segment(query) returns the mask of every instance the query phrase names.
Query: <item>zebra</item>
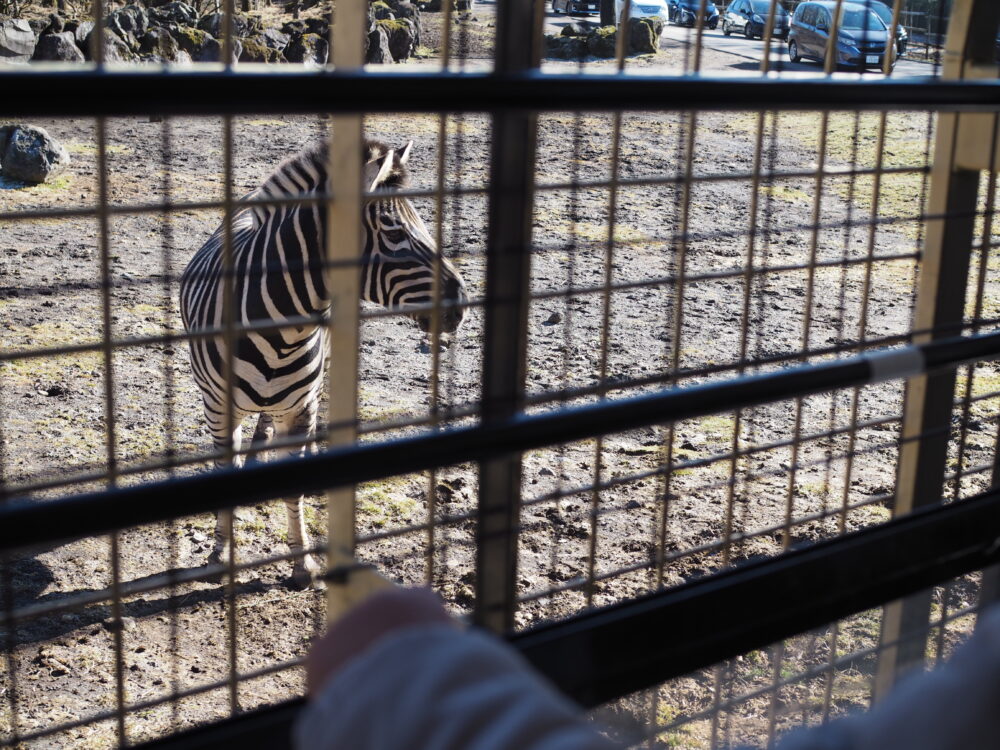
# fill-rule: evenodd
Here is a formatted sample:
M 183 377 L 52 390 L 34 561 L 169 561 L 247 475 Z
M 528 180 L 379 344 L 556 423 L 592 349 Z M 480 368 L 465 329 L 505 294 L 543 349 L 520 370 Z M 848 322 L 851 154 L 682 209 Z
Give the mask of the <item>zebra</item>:
M 286 327 L 238 332 L 234 341 L 233 430 L 227 424 L 226 345 L 224 336 L 189 337 L 190 358 L 194 379 L 201 391 L 206 420 L 218 453 L 216 467 L 228 464 L 222 454 L 230 445 L 237 453 L 232 463 L 241 467 L 242 420 L 248 415 L 259 415 L 253 441 L 265 442 L 274 436 L 307 437 L 315 434 L 328 330 L 322 322 L 302 323 L 302 317 L 329 318 L 331 305 L 323 274 L 327 215 L 324 204 L 316 202 L 244 206 L 233 213 L 231 221 L 234 326 L 298 320 Z M 437 252 L 436 244 L 408 198 L 397 193 L 408 184 L 407 166 L 413 141 L 398 150 L 367 138 L 363 144 L 364 184 L 377 195 L 363 202 L 363 255 L 360 262 L 361 298 L 394 309 L 417 309 L 410 315 L 425 333 L 432 328 L 431 310 L 434 277 L 439 267 L 442 304 L 438 315 L 440 332 L 453 333 L 462 321 L 466 296 L 463 282 L 455 267 Z M 189 334 L 224 326 L 223 223 L 193 256 L 180 279 L 180 304 L 184 328 Z M 328 148 L 319 144 L 284 161 L 248 198 L 275 199 L 331 192 L 327 175 Z M 308 538 L 303 516 L 303 497 L 286 501 L 289 550 L 296 555 L 291 583 L 302 588 L 314 581 L 319 566 L 304 551 Z M 227 559 L 230 522 L 225 512 L 216 514 L 215 542 L 208 562 L 215 565 Z M 306 447 L 286 448 L 285 455 L 304 455 Z

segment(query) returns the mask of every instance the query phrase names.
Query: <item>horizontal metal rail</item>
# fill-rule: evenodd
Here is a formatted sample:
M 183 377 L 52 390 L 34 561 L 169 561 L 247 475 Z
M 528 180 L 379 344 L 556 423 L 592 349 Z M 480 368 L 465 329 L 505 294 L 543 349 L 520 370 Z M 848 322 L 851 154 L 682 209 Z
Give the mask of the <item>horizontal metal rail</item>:
M 888 523 L 756 564 L 751 564 L 663 592 L 516 635 L 512 641 L 525 657 L 565 693 L 585 706 L 594 706 L 815 628 L 1000 561 L 1000 491 L 995 490 L 957 504 L 920 511 Z
M 587 405 L 541 415 L 520 415 L 504 421 L 367 445 L 356 445 L 316 455 L 234 470 L 225 470 L 131 487 L 77 495 L 53 501 L 10 500 L 0 512 L 0 550 L 11 550 L 35 544 L 100 534 L 136 525 L 275 499 L 294 493 L 309 493 L 443 466 L 484 460 L 489 458 L 597 436 L 849 387 L 903 378 L 969 362 L 1000 358 L 1000 333 L 995 332 L 862 355 L 853 358 L 692 387 L 671 389 L 651 395 Z
M 772 559 L 727 571 L 647 597 L 615 605 L 511 636 L 509 643 L 562 692 L 585 707 L 593 707 L 857 613 L 1000 561 L 1000 491 L 993 491 L 959 503 L 923 510 L 877 527 L 856 532 Z M 300 699 L 142 746 L 150 748 L 210 748 L 234 742 L 245 748 L 289 747 L 291 726 L 304 702 Z
M 450 113 L 460 101 L 463 113 L 499 110 L 560 111 L 639 110 L 829 110 L 844 109 L 874 111 L 926 109 L 971 110 L 1000 108 L 1000 81 L 943 82 L 930 76 L 865 81 L 822 78 L 823 86 L 816 86 L 816 79 L 767 77 L 738 79 L 705 76 L 553 75 L 534 72 L 506 75 L 466 73 L 353 73 L 285 71 L 269 66 L 266 71 L 221 72 L 149 71 L 97 72 L 93 69 L 0 72 L 5 115 L 67 117 L 177 115 L 349 113 L 424 112 Z

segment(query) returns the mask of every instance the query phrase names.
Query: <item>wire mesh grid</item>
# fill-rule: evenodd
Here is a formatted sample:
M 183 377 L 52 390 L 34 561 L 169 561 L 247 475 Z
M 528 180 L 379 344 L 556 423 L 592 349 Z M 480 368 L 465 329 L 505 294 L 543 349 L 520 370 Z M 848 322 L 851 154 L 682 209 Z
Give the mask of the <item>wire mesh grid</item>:
M 869 709 L 874 699 L 876 670 L 881 654 L 892 644 L 879 638 L 883 628 L 883 612 L 874 608 L 759 650 L 752 651 L 595 709 L 592 715 L 627 747 L 754 747 L 771 745 L 779 736 L 797 728 L 814 726 Z M 972 573 L 932 590 L 933 612 L 921 636 L 930 668 L 935 668 L 972 634 L 979 611 L 980 573 Z
M 524 383 L 506 408 L 536 414 L 674 387 L 698 385 L 907 344 L 925 337 L 988 331 L 996 323 L 995 172 L 982 184 L 972 219 L 976 239 L 959 319 L 921 324 L 915 311 L 927 225 L 956 219 L 953 209 L 936 214 L 929 203 L 938 111 L 573 112 L 366 116 L 363 133 L 401 151 L 413 139 L 406 195 L 464 281 L 469 298 L 442 302 L 441 264 L 433 262 L 435 302 L 399 312 L 365 304 L 354 332 L 357 349 L 355 419 L 328 421 L 319 405 L 316 441 L 321 444 L 347 426 L 363 444 L 478 422 L 483 410 L 487 319 L 504 301 L 489 294 L 489 203 L 507 169 L 490 148 L 518 116 L 534 138 L 521 213 L 530 225 L 530 269 L 523 300 Z M 44 501 L 78 492 L 162 480 L 312 444 L 301 436 L 211 447 L 184 348 L 191 341 L 279 335 L 329 323 L 326 310 L 239 322 L 233 285 L 215 325 L 185 333 L 177 304 L 181 272 L 221 217 L 241 212 L 325 207 L 329 194 L 249 195 L 283 159 L 331 133 L 328 117 L 251 117 L 65 120 L 44 123 L 73 153 L 74 170 L 49 187 L 5 183 L 2 198 L 4 322 L 0 368 L 1 502 Z M 693 580 L 726 568 L 889 520 L 902 447 L 948 434 L 945 497 L 969 497 L 991 486 L 996 444 L 996 367 L 981 363 L 959 370 L 947 426 L 929 425 L 904 435 L 904 381 L 833 391 L 535 450 L 512 459 L 522 477 L 514 522 L 515 600 L 500 598 L 507 626 L 520 629 Z M 326 617 L 322 596 L 285 586 L 292 559 L 326 554 L 326 500 L 311 495 L 303 510 L 310 545 L 290 553 L 280 504 L 243 507 L 226 520 L 237 542 L 211 566 L 214 521 L 201 515 L 5 556 L 2 582 L 4 651 L 2 741 L 8 745 L 129 744 L 299 693 L 297 664 Z M 483 600 L 482 467 L 465 464 L 419 474 L 388 477 L 355 487 L 353 552 L 399 582 L 432 584 L 458 613 L 473 615 L 495 605 Z M 481 3 L 466 17 L 445 4 L 440 15 L 440 68 L 469 73 L 491 65 L 510 71 L 532 66 L 523 39 L 474 17 L 492 9 Z M 670 27 L 657 58 L 631 57 L 626 34 L 617 35 L 611 68 L 627 72 L 656 62 L 669 74 L 747 74 L 703 13 L 689 30 Z M 740 678 L 720 666 L 695 702 L 711 726 L 707 745 L 724 744 Z M 772 4 L 753 69 L 823 78 L 834 66 L 803 72 L 776 56 L 778 12 Z M 285 258 L 266 273 L 355 271 L 355 261 L 290 262 Z M 843 679 L 839 661 L 801 657 L 802 681 Z M 762 694 L 782 694 L 787 659 L 763 656 Z M 555 12 L 534 6 L 534 40 L 549 55 Z M 548 72 L 584 74 L 603 66 L 588 58 L 542 64 Z M 235 35 L 232 2 L 222 13 L 221 57 L 231 59 Z M 678 728 L 681 714 L 656 702 L 648 726 Z M 220 264 L 229 271 L 237 228 L 223 221 Z M 442 334 L 441 317 L 458 308 L 466 313 L 462 329 Z M 786 725 L 774 718 L 765 734 L 748 728 L 738 737 L 765 741 Z M 233 378 L 227 378 L 226 422 L 237 422 Z M 104 60 L 105 35 L 95 34 L 93 59 Z M 429 320 L 427 337 L 414 333 L 413 314 Z

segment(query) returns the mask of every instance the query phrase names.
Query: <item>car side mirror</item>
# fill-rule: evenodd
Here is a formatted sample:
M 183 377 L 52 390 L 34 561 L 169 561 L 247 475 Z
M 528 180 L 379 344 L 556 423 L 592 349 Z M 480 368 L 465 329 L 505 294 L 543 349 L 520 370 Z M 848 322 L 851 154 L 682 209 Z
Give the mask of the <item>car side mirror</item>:
M 825 31 L 829 31 L 828 25 L 823 21 L 822 21 L 817 24 L 817 30 L 827 32 Z

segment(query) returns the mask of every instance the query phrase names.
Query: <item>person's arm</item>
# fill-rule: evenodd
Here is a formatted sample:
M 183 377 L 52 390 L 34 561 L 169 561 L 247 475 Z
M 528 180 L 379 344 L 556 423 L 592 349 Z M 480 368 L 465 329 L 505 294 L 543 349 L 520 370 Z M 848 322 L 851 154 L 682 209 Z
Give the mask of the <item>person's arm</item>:
M 311 700 L 298 721 L 295 734 L 297 750 L 569 750 L 611 750 L 616 746 L 585 720 L 581 710 L 555 691 L 516 652 L 488 635 L 458 628 L 429 591 L 394 591 L 376 596 L 347 615 L 314 648 L 307 666 Z

